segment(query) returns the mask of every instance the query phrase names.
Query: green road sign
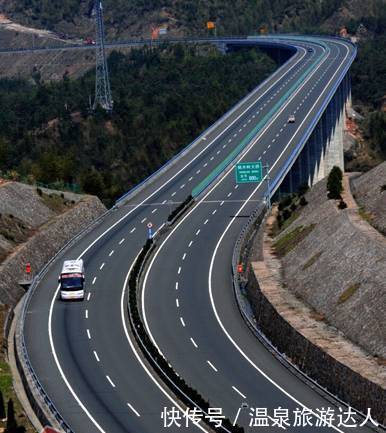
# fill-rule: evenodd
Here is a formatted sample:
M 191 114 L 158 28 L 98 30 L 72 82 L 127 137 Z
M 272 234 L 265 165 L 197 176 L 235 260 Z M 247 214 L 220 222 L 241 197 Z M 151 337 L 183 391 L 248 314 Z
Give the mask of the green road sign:
M 245 183 L 262 182 L 262 165 L 261 160 L 257 162 L 252 162 L 240 163 L 236 164 L 236 183 Z

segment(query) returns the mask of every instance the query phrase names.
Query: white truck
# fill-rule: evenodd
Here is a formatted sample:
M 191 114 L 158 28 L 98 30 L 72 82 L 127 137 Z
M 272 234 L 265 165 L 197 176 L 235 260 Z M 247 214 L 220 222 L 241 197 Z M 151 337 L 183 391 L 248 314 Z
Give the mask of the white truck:
M 84 267 L 83 260 L 66 260 L 63 264 L 62 270 L 58 280 L 60 284 L 60 298 L 63 300 L 84 299 L 84 285 L 85 280 Z

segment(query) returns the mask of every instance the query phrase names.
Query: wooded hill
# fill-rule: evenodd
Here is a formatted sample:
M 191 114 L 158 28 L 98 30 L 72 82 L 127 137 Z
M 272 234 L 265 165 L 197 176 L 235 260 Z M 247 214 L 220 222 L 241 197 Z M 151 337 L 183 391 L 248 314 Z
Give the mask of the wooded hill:
M 256 49 L 244 50 L 224 55 L 212 47 L 187 47 L 176 45 L 156 49 L 146 48 L 134 50 L 127 56 L 114 51 L 109 60 L 114 102 L 114 110 L 111 117 L 101 110 L 91 117 L 88 110 L 89 95 L 94 93 L 95 73 L 91 72 L 78 80 L 65 79 L 58 83 L 40 83 L 38 75 L 34 77 L 35 82 L 18 80 L 0 80 L 0 106 L 8 109 L 0 109 L 0 170 L 17 178 L 21 176 L 45 183 L 62 182 L 80 184 L 84 192 L 98 195 L 107 204 L 151 173 L 192 140 L 260 82 L 273 72 L 277 65 L 268 57 Z

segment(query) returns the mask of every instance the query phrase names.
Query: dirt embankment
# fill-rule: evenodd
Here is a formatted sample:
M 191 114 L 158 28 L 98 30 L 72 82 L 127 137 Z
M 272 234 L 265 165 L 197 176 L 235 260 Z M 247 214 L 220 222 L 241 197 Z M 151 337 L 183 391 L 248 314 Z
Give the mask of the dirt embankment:
M 23 294 L 23 290 L 18 283 L 27 277 L 26 272 L 26 264 L 31 263 L 32 272 L 36 272 L 67 242 L 106 210 L 103 204 L 96 197 L 49 191 L 14 182 L 8 182 L 0 185 L 0 303 L 14 306 Z

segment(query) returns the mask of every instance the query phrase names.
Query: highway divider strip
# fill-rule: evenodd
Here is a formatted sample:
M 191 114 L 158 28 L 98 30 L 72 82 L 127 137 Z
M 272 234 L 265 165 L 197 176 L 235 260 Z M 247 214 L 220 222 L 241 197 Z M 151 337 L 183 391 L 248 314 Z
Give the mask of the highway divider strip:
M 160 377 L 166 384 L 189 409 L 199 409 L 206 417 L 201 419 L 212 430 L 216 432 L 235 433 L 244 433 L 244 428 L 239 426 L 234 426 L 228 418 L 222 419 L 222 426 L 216 426 L 216 421 L 210 422 L 209 408 L 209 402 L 195 389 L 184 381 L 185 380 L 177 374 L 167 359 L 165 359 L 152 342 L 146 330 L 139 312 L 138 303 L 138 295 L 140 284 L 141 276 L 148 261 L 156 247 L 156 241 L 153 239 L 149 239 L 144 246 L 136 260 L 129 276 L 128 285 L 128 313 L 130 325 L 135 338 L 144 356 Z
M 255 127 L 239 144 L 211 173 L 192 190 L 192 196 L 196 197 L 202 193 L 237 157 L 253 140 L 259 132 L 268 122 L 273 116 L 290 97 L 293 92 L 298 89 L 308 75 L 321 61 L 324 57 L 324 55 L 320 55 L 317 59 L 302 75 L 296 82 L 280 99 L 274 106 Z M 329 48 L 325 45 L 326 51 L 329 52 Z

